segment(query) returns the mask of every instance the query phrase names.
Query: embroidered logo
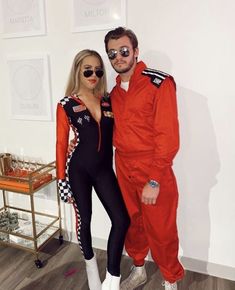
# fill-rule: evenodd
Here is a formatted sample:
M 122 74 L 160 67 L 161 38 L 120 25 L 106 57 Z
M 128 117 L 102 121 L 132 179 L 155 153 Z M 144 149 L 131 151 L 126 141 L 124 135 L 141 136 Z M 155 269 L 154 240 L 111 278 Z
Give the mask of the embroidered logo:
M 82 126 L 82 118 L 80 116 L 77 121 L 77 123 L 81 124 Z
M 90 116 L 86 115 L 85 114 L 84 119 L 87 120 L 89 123 L 90 121 Z
M 101 105 L 104 107 L 109 107 L 111 105 L 107 102 L 103 102 Z
M 107 111 L 103 111 L 105 117 L 114 118 L 114 116 L 113 112 Z
M 76 105 L 78 106 L 73 106 L 73 110 L 75 113 L 80 112 L 86 110 L 86 107 L 83 105 Z
M 162 81 L 161 79 L 160 81 L 160 79 L 156 77 L 156 78 L 153 79 L 153 83 L 158 84 L 156 85 L 160 85 Z

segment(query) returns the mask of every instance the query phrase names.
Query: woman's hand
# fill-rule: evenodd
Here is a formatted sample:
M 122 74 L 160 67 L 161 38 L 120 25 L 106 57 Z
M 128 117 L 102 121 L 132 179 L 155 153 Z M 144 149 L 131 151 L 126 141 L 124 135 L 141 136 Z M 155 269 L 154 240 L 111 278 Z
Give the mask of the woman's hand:
M 72 153 L 75 147 L 76 143 L 76 139 L 75 138 L 71 140 L 70 140 L 67 151 L 68 151 L 69 154 Z

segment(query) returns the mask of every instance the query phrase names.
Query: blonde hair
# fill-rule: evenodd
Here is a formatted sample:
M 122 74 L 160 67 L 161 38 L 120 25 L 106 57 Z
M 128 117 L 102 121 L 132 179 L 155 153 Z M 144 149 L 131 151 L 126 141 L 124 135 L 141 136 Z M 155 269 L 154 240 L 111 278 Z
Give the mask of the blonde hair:
M 80 88 L 80 74 L 82 61 L 87 57 L 89 56 L 93 56 L 97 57 L 100 62 L 102 68 L 104 72 L 104 74 L 100 79 L 95 89 L 94 90 L 94 94 L 97 96 L 103 96 L 107 94 L 107 87 L 106 74 L 104 64 L 102 59 L 99 53 L 93 50 L 86 49 L 81 51 L 74 58 L 67 85 L 65 93 L 67 97 L 68 96 L 78 93 Z

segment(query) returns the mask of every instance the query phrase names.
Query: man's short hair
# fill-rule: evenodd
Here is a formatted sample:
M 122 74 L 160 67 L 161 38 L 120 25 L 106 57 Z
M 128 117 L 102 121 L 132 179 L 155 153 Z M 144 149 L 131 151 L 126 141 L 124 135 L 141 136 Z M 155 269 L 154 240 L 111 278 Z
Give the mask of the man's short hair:
M 130 40 L 132 44 L 132 48 L 134 49 L 138 47 L 138 41 L 136 36 L 132 30 L 124 28 L 125 27 L 118 27 L 112 30 L 107 33 L 104 40 L 105 44 L 105 49 L 107 53 L 108 51 L 108 43 L 111 39 L 115 39 L 116 40 L 124 36 L 127 36 Z

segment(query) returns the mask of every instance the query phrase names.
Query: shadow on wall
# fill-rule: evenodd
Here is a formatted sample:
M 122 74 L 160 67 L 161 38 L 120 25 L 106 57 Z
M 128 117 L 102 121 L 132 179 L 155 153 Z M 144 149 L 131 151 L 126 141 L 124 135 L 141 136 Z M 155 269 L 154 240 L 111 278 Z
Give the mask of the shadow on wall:
M 209 210 L 209 203 L 211 190 L 217 182 L 216 177 L 220 169 L 220 162 L 217 149 L 216 141 L 216 137 L 206 97 L 195 92 L 177 85 L 178 111 L 179 113 L 181 146 L 174 163 L 174 168 L 177 178 L 180 199 L 179 199 L 178 222 L 180 244 L 183 251 L 181 260 L 185 267 L 203 273 L 207 273 L 207 267 L 210 244 L 210 236 L 211 224 Z M 140 57 L 149 67 L 162 70 L 170 74 L 172 73 L 172 62 L 164 53 L 150 50 Z M 175 77 L 177 84 L 177 76 L 172 75 Z
M 217 182 L 216 177 L 220 168 L 220 162 L 217 149 L 216 141 L 216 137 L 211 118 L 206 97 L 185 88 L 178 87 L 177 91 L 181 142 L 181 148 L 177 156 L 174 167 L 177 177 L 180 195 L 178 218 L 180 244 L 183 251 L 183 255 L 182 262 L 187 268 L 191 268 L 200 272 L 207 273 L 207 264 L 210 245 L 210 234 L 211 224 L 209 210 L 209 203 L 211 190 Z
M 171 74 L 172 68 L 172 63 L 168 57 L 167 56 L 167 55 L 159 51 L 155 51 L 152 50 L 148 51 L 142 55 L 140 50 L 140 55 L 138 59 L 140 61 L 142 60 L 146 63 L 147 67 L 152 68 L 157 70 L 161 70 L 169 74 Z

